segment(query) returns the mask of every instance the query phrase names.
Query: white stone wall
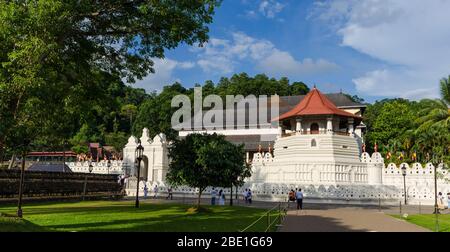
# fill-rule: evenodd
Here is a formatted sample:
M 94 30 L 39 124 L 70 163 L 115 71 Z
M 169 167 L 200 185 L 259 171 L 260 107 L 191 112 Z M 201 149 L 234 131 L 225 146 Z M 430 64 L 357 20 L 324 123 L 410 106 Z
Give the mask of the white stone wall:
M 384 165 L 384 160 L 380 153 L 369 154 L 365 153 L 360 154 L 360 148 L 357 137 L 344 136 L 329 134 L 319 134 L 315 135 L 297 135 L 277 139 L 274 150 L 275 158 L 269 153 L 256 153 L 251 161 L 253 174 L 240 189 L 239 196 L 245 188 L 251 188 L 255 199 L 266 200 L 285 200 L 290 189 L 302 188 L 306 198 L 331 202 L 344 201 L 377 202 L 381 200 L 397 204 L 403 199 L 403 178 L 400 168 L 394 164 Z M 150 193 L 157 184 L 161 193 L 168 191 L 164 180 L 169 166 L 168 153 L 168 144 L 163 134 L 159 134 L 152 139 L 148 135 L 148 130 L 144 129 L 141 141 L 144 147 L 144 154 L 147 159 L 141 166 L 148 168 L 147 181 L 141 181 L 140 185 L 141 193 L 146 183 Z M 408 173 L 406 177 L 407 190 L 407 196 L 409 204 L 434 204 L 434 168 L 432 164 L 423 165 L 416 163 L 410 165 L 405 163 Z M 123 166 L 127 165 L 134 168 L 136 143 L 137 139 L 131 136 L 124 150 Z M 450 191 L 450 174 L 440 166 L 438 170 L 438 190 L 445 195 Z M 197 188 L 179 187 L 173 190 L 174 194 L 193 195 L 197 193 Z M 127 189 L 130 196 L 134 195 L 135 190 Z M 310 146 L 313 138 L 316 142 L 316 146 Z M 205 196 L 209 195 L 209 189 L 206 189 Z M 225 188 L 225 192 L 229 194 L 229 188 Z
M 108 170 L 108 168 L 107 161 L 103 161 L 97 162 L 92 162 L 91 164 L 93 167 L 92 173 L 99 174 L 123 174 L 123 166 L 122 161 L 115 160 L 111 161 L 111 165 Z M 70 162 L 66 163 L 73 172 L 82 173 L 89 173 L 89 161 L 84 161 L 86 162 Z

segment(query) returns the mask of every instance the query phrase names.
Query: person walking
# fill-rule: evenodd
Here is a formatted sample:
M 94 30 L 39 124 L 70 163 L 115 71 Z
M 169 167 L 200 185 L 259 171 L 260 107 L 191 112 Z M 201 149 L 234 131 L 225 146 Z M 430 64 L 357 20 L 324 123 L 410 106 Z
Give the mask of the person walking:
M 146 182 L 144 185 L 144 199 L 146 199 L 148 194 L 148 188 Z
M 247 200 L 249 204 L 252 204 L 252 193 L 250 189 L 248 189 L 247 194 Z
M 242 194 L 244 202 L 247 204 L 248 202 L 247 195 L 248 197 L 248 189 L 246 188 L 243 192 L 243 194 Z
M 450 193 L 447 193 L 447 205 L 448 205 L 447 207 L 450 211 Z
M 295 201 L 295 193 L 293 189 L 292 188 L 288 194 L 288 201 L 290 202 L 291 201 Z
M 438 195 L 438 201 L 437 199 L 438 205 L 438 212 L 439 214 L 439 210 L 443 210 L 445 209 L 444 204 L 444 198 L 442 192 L 439 192 Z
M 211 193 L 211 205 L 215 205 L 217 194 L 217 190 L 214 188 L 212 188 Z
M 158 187 L 156 184 L 153 191 L 154 191 L 154 197 L 152 197 L 156 199 L 157 197 L 158 191 Z
M 297 202 L 297 210 L 302 210 L 303 208 L 303 196 L 304 198 L 302 191 L 301 193 L 301 188 L 296 192 L 295 197 L 295 198 Z
M 225 196 L 223 191 L 222 188 L 219 192 L 219 205 L 224 205 L 225 201 Z
M 166 199 L 170 199 L 171 201 L 173 198 L 172 187 L 169 187 L 168 190 L 168 197 L 167 195 Z

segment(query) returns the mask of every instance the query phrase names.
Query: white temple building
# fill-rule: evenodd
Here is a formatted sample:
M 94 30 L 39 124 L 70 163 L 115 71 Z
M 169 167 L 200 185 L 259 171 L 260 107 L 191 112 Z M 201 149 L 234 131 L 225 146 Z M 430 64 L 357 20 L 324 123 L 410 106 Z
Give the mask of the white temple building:
M 430 163 L 424 165 L 416 163 L 410 165 L 405 163 L 398 167 L 394 164 L 385 165 L 384 160 L 380 153 L 376 152 L 371 155 L 363 151 L 362 144 L 365 125 L 361 122 L 364 105 L 355 104 L 339 107 L 325 95 L 315 88 L 295 104 L 291 104 L 278 118 L 271 118 L 272 123 L 256 130 L 250 135 L 235 134 L 236 130 L 230 130 L 224 134 L 233 142 L 246 144 L 247 160 L 252 165 L 252 175 L 241 189 L 251 188 L 256 200 L 285 201 L 290 189 L 302 188 L 307 201 L 379 204 L 379 202 L 397 204 L 404 199 L 404 179 L 400 167 L 405 166 L 407 171 L 405 179 L 407 200 L 411 204 L 434 204 L 434 166 Z M 168 187 L 165 180 L 169 165 L 168 152 L 169 145 L 163 133 L 150 137 L 147 129 L 143 129 L 142 135 L 139 139 L 144 148 L 144 158 L 141 164 L 141 190 L 146 182 L 149 188 L 157 184 L 162 192 Z M 138 143 L 137 137 L 131 136 L 123 151 L 124 160 L 121 166 L 131 168 L 125 173 L 136 177 L 135 151 Z M 438 178 L 438 191 L 446 195 L 450 190 L 450 175 L 440 164 L 437 168 Z M 175 193 L 194 195 L 196 188 L 181 187 L 173 189 Z M 255 140 L 266 140 L 267 148 L 262 149 L 260 143 L 257 149 Z M 263 136 L 266 132 L 275 136 L 271 139 Z M 182 137 L 190 133 L 182 131 L 178 134 Z M 207 133 L 222 132 L 209 129 Z M 129 195 L 134 195 L 135 191 L 130 188 Z M 259 133 L 259 138 L 253 137 Z M 230 190 L 225 188 L 226 194 Z

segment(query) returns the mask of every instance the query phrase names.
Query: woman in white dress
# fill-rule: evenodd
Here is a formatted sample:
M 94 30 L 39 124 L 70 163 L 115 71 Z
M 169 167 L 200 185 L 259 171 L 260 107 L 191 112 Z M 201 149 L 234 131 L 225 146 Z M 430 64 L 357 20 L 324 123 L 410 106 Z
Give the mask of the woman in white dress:
M 225 195 L 222 189 L 219 191 L 219 205 L 224 205 L 225 203 Z

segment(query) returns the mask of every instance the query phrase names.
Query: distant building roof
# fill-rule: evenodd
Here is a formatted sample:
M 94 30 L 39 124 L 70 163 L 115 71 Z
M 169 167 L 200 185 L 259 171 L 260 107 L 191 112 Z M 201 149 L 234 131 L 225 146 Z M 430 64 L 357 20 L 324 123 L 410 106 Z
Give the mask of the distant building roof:
M 92 148 L 100 148 L 101 147 L 100 143 L 89 143 L 89 147 Z
M 282 115 L 295 108 L 300 102 L 304 100 L 307 95 L 298 95 L 296 96 L 280 96 L 278 101 L 273 99 L 269 96 L 267 98 L 267 116 L 263 120 L 259 120 L 261 115 L 257 114 L 258 119 L 257 125 L 250 125 L 250 115 L 248 109 L 252 108 L 259 105 L 250 103 L 244 108 L 238 108 L 236 104 L 234 111 L 230 113 L 233 114 L 233 121 L 229 124 L 242 128 L 242 125 L 239 125 L 236 119 L 238 114 L 245 114 L 245 126 L 249 127 L 253 127 L 269 128 L 274 126 L 269 122 L 273 121 L 271 107 L 272 102 L 278 102 L 278 114 Z M 367 105 L 365 104 L 352 101 L 349 97 L 342 93 L 336 93 L 324 94 L 320 93 L 339 109 L 355 108 L 359 108 L 362 114 Z M 222 125 L 224 129 L 228 119 L 227 116 L 229 109 L 225 109 L 216 112 L 223 115 Z M 203 129 L 213 129 L 214 123 L 207 121 L 202 123 Z M 214 113 L 214 110 L 202 109 L 203 116 L 209 111 Z M 194 127 L 194 117 L 190 122 L 193 129 Z M 361 117 L 351 114 L 355 117 L 359 118 Z M 182 130 L 186 132 L 191 130 Z
M 60 164 L 59 164 L 39 163 L 39 162 L 30 166 L 27 170 L 28 171 L 35 171 L 54 172 L 65 172 L 69 173 L 73 171 L 66 165 Z
M 290 118 L 299 116 L 320 115 L 337 115 L 346 117 L 361 118 L 356 115 L 343 110 L 338 108 L 328 97 L 321 93 L 318 89 L 314 87 L 295 107 L 288 111 L 283 114 L 277 118 L 272 119 L 273 121 L 277 121 Z M 339 99 L 345 101 L 345 99 L 338 97 L 333 97 Z M 282 103 L 283 101 L 279 102 Z
M 56 151 L 54 152 L 30 152 L 26 155 L 29 156 L 39 156 L 37 157 L 44 156 L 55 156 L 60 157 L 65 156 L 69 157 L 70 156 L 76 156 L 77 154 L 75 152 L 71 151 L 64 151 L 66 152 L 60 151 Z

